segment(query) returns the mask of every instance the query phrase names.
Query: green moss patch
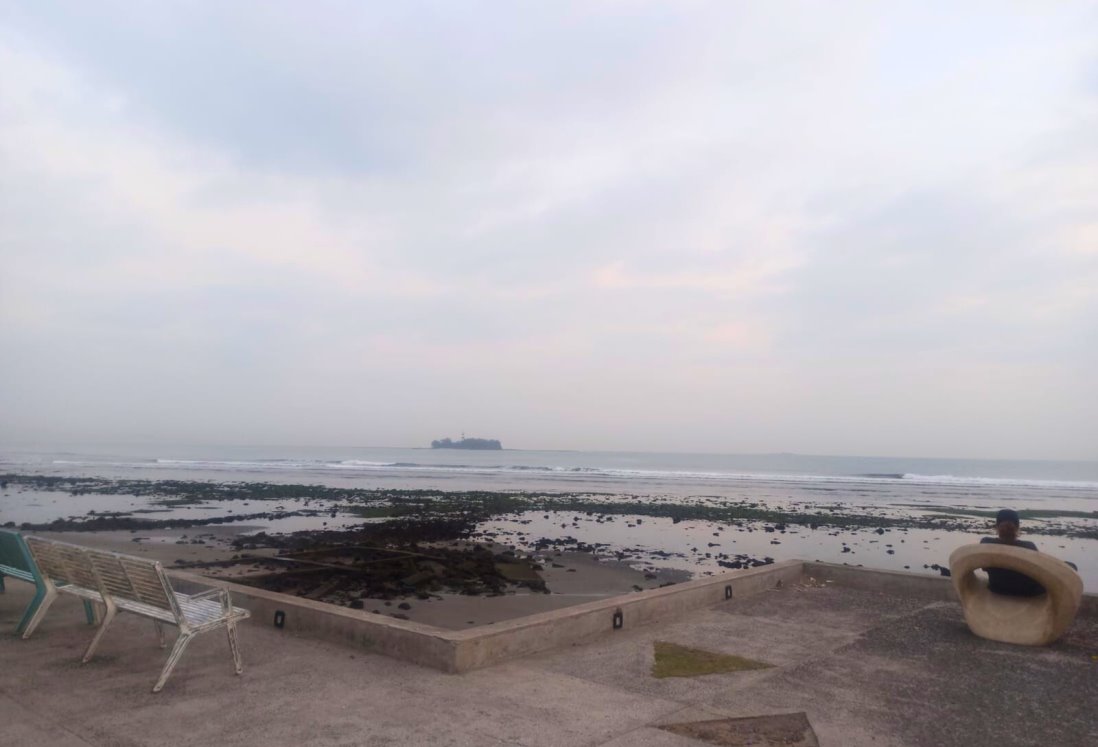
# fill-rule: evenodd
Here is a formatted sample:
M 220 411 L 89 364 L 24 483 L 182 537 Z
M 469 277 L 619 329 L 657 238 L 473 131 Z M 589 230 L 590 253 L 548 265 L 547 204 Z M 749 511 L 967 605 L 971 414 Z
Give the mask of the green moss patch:
M 651 676 L 658 678 L 673 677 L 688 677 L 721 673 L 772 668 L 773 665 L 744 658 L 738 656 L 682 646 L 671 642 L 658 641 L 654 643 L 654 659 Z

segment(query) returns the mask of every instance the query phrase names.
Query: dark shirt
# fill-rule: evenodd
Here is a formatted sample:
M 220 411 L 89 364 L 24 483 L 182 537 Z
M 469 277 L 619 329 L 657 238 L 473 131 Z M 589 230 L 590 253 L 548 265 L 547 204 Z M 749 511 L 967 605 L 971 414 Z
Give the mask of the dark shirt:
M 989 578 L 989 590 L 996 593 L 1015 596 L 1037 596 L 1046 592 L 1042 585 L 1022 573 L 1010 569 L 994 568 L 986 568 Z M 1037 551 L 1036 545 L 1030 541 L 1018 540 L 1011 542 L 1006 542 L 996 537 L 983 537 L 979 543 L 984 544 L 998 544 L 1022 548 Z

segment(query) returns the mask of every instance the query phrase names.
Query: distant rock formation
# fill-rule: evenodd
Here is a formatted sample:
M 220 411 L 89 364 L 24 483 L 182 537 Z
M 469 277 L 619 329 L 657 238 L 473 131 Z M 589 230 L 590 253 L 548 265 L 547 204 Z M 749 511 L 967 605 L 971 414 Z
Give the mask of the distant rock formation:
M 453 441 L 449 438 L 431 441 L 431 449 L 455 449 L 478 450 L 501 450 L 502 446 L 500 441 L 495 439 L 463 438 L 459 441 Z

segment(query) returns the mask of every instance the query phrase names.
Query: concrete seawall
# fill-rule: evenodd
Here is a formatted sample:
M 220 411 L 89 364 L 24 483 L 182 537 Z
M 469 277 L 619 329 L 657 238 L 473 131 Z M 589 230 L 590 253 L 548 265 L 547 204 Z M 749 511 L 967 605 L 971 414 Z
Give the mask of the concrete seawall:
M 171 578 L 183 581 L 176 587 L 185 590 L 184 584 L 207 587 L 214 586 L 229 589 L 234 603 L 251 611 L 251 623 L 280 629 L 288 633 L 344 644 L 445 671 L 453 671 L 455 645 L 452 631 L 270 591 L 173 570 Z
M 455 631 L 332 605 L 179 571 L 170 572 L 180 592 L 213 585 L 229 589 L 236 603 L 252 611 L 251 623 L 280 629 L 288 633 L 340 643 L 447 672 L 460 673 L 559 648 L 582 643 L 623 630 L 673 619 L 732 600 L 811 579 L 841 587 L 915 597 L 935 601 L 954 601 L 956 597 L 950 579 L 914 573 L 870 569 L 825 563 L 790 560 L 750 569 L 735 571 L 665 587 L 604 599 L 516 619 Z M 1098 595 L 1085 593 L 1079 615 L 1098 618 Z
M 503 661 L 582 642 L 619 630 L 665 620 L 773 588 L 780 583 L 789 584 L 800 582 L 803 576 L 803 562 L 787 561 L 598 601 L 454 633 L 453 639 L 457 644 L 454 671 L 465 671 L 492 665 Z
M 277 627 L 287 632 L 342 643 L 444 671 L 458 673 L 589 640 L 599 636 L 653 622 L 665 620 L 783 584 L 797 583 L 802 579 L 803 561 L 793 560 L 723 574 L 666 587 L 614 597 L 460 631 L 453 631 L 322 603 L 183 572 L 171 572 L 181 591 L 193 586 L 217 586 L 231 590 L 234 603 L 252 611 L 251 623 Z
M 885 593 L 890 593 L 941 601 L 957 601 L 951 578 L 899 571 L 880 570 L 818 562 L 804 562 L 804 575 L 820 581 L 830 581 L 838 586 Z M 1098 594 L 1084 592 L 1078 615 L 1089 618 L 1098 618 Z

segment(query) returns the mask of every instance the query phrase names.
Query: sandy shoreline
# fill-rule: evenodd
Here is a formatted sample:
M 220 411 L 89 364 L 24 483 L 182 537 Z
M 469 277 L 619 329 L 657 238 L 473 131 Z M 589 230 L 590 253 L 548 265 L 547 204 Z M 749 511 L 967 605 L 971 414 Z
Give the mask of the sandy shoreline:
M 823 500 L 754 500 L 701 495 L 688 497 L 528 492 L 404 490 L 259 482 L 170 481 L 52 478 L 12 476 L 0 497 L 0 522 L 60 540 L 158 559 L 168 568 L 182 568 L 213 576 L 252 573 L 249 584 L 450 629 L 463 629 L 769 561 L 797 558 L 938 575 L 953 548 L 976 540 L 987 531 L 986 504 L 928 505 L 862 503 L 838 501 L 829 491 Z M 339 546 L 395 549 L 428 558 L 431 548 L 445 548 L 444 570 L 425 583 L 425 569 L 439 565 L 433 561 L 384 574 L 381 582 L 326 582 L 321 568 L 318 584 L 263 585 L 254 576 L 290 567 L 290 576 L 302 573 L 292 558 Z M 1098 588 L 1098 526 L 1098 519 L 1071 506 L 1043 510 L 1025 525 L 1042 550 L 1077 563 L 1088 589 Z M 279 560 L 217 569 L 192 567 L 245 555 L 263 558 L 281 554 Z M 462 577 L 466 559 L 459 549 L 473 544 L 488 548 L 496 558 L 472 557 L 478 570 Z M 517 579 L 496 573 L 502 568 L 520 571 Z M 334 559 L 312 557 L 304 562 L 319 566 Z

